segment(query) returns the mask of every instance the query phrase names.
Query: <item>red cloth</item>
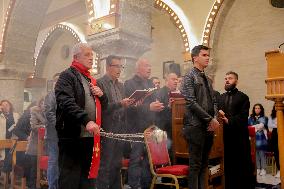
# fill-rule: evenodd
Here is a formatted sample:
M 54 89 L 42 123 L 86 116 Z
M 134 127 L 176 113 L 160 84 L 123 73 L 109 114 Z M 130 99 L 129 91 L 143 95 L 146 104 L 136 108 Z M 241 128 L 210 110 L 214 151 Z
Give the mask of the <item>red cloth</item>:
M 122 167 L 128 167 L 129 165 L 129 161 L 131 160 L 127 159 L 122 159 Z
M 89 179 L 96 178 L 98 174 L 98 171 L 100 163 L 100 135 L 98 134 L 94 136 L 94 144 L 93 151 L 92 160 L 90 168 L 88 177 Z M 77 70 L 82 74 L 91 80 L 91 82 L 95 87 L 96 85 L 96 81 L 90 74 L 89 69 L 80 63 L 75 61 L 73 61 L 71 67 L 75 68 Z M 98 96 L 94 96 L 96 104 L 96 121 L 95 121 L 98 126 L 101 126 L 101 104 L 99 99 Z
M 248 126 L 249 136 L 251 137 L 255 137 L 255 127 L 253 126 Z
M 47 170 L 48 166 L 48 156 L 42 156 L 41 155 L 40 160 L 39 166 L 41 170 Z
M 189 171 L 189 167 L 186 165 L 172 165 L 174 166 L 169 166 L 163 167 L 156 169 L 156 173 L 159 174 L 171 174 L 177 176 L 188 175 Z
M 45 128 L 44 127 L 40 127 L 38 130 L 38 138 L 42 140 L 44 139 L 45 133 Z

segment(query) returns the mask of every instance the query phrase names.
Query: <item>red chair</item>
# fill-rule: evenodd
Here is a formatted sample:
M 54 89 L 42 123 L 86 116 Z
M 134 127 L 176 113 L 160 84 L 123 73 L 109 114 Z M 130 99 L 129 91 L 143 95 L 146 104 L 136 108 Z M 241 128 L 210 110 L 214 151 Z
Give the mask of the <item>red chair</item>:
M 125 185 L 127 172 L 129 165 L 129 159 L 122 159 L 122 166 L 120 172 L 121 170 L 121 186 L 122 184 L 121 188 L 124 188 L 124 183 Z
M 37 171 L 36 184 L 37 188 L 41 188 L 41 186 L 48 186 L 47 177 L 42 174 L 47 172 L 48 164 L 48 156 L 45 155 L 44 144 L 45 128 L 39 128 L 38 131 L 38 138 L 37 155 Z
M 160 184 L 164 185 L 175 186 L 176 189 L 179 189 L 179 186 L 178 179 L 183 178 L 188 178 L 189 168 L 187 165 L 171 165 L 167 147 L 167 139 L 164 137 L 157 137 L 157 130 L 162 131 L 160 130 L 156 126 L 152 126 L 150 127 L 144 131 L 144 138 L 147 149 L 150 166 L 150 169 L 153 176 L 152 182 L 150 188 L 153 189 L 156 184 Z M 158 182 L 157 180 L 158 176 L 160 178 L 171 178 L 169 182 Z

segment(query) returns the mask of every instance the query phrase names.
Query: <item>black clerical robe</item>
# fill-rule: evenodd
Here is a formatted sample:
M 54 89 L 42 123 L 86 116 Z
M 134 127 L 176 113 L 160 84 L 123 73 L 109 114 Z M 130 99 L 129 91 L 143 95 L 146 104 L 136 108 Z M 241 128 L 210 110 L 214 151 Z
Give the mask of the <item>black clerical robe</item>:
M 253 171 L 250 151 L 251 151 L 248 132 L 247 121 L 249 113 L 250 103 L 249 99 L 247 95 L 239 91 L 236 88 L 231 91 L 225 93 L 221 95 L 220 102 L 220 109 L 224 111 L 226 116 L 229 120 L 228 124 L 224 124 L 223 128 L 224 142 L 224 156 L 225 178 L 225 183 L 226 189 L 250 189 L 255 187 L 253 187 L 255 180 L 253 177 Z

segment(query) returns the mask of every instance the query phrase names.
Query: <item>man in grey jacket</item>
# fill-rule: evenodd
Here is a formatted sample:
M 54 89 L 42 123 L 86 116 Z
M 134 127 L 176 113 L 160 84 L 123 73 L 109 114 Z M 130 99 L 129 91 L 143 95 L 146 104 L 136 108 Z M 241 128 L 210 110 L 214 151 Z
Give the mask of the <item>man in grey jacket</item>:
M 219 123 L 216 119 L 217 111 L 217 104 L 213 92 L 212 85 L 209 81 L 204 72 L 204 69 L 208 66 L 209 60 L 209 48 L 202 45 L 193 47 L 191 54 L 194 66 L 189 73 L 185 75 L 181 88 L 181 92 L 185 98 L 186 102 L 186 109 L 184 121 L 184 133 L 189 142 L 189 152 L 190 150 L 189 165 L 190 169 L 189 174 L 189 189 L 205 189 L 206 183 L 205 175 L 208 168 L 208 161 L 209 153 L 213 143 L 214 131 L 219 127 Z
M 106 132 L 117 133 L 126 133 L 125 112 L 125 108 L 129 106 L 133 101 L 128 98 L 125 98 L 123 84 L 117 80 L 120 76 L 123 66 L 121 62 L 120 57 L 109 55 L 106 60 L 106 73 L 104 76 L 97 80 L 97 84 L 104 92 L 108 99 L 108 107 L 102 113 L 102 127 Z M 101 150 L 101 160 L 100 165 L 99 172 L 96 185 L 97 189 L 116 189 L 121 187 L 121 180 L 120 175 L 121 163 L 123 155 L 123 143 L 124 142 L 108 138 L 102 137 L 101 142 L 102 147 Z
M 47 176 L 49 189 L 57 189 L 58 187 L 59 168 L 58 167 L 58 152 L 59 154 L 58 145 L 58 139 L 57 132 L 55 127 L 56 123 L 56 99 L 54 89 L 53 90 L 49 92 L 45 98 L 44 107 L 44 112 L 46 119 L 46 131 L 45 136 L 47 143 L 47 148 L 49 157 L 48 162 Z M 53 89 L 59 77 L 59 72 L 53 76 Z

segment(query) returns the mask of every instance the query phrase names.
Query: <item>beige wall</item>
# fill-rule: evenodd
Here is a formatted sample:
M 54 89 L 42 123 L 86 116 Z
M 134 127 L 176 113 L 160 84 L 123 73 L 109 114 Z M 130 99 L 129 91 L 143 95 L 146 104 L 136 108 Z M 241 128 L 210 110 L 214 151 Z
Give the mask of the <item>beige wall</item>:
M 46 59 L 43 74 L 43 78 L 50 79 L 52 79 L 52 76 L 56 73 L 60 72 L 64 70 L 71 65 L 72 57 L 71 53 L 70 51 L 69 56 L 67 59 L 63 59 L 61 55 L 61 50 L 64 45 L 68 45 L 70 49 L 71 50 L 73 46 L 76 42 L 74 38 L 71 34 L 67 33 L 64 33 L 63 35 L 59 37 L 53 45 Z
M 266 63 L 264 55 L 265 51 L 277 48 L 279 44 L 283 42 L 284 38 L 284 10 L 273 8 L 267 0 L 252 0 L 248 1 L 244 0 L 236 0 L 224 20 L 224 24 L 220 26 L 220 36 L 214 44 L 215 52 L 212 56 L 217 63 L 217 68 L 215 80 L 215 85 L 217 90 L 223 91 L 224 75 L 227 71 L 232 70 L 239 73 L 239 84 L 238 88 L 249 96 L 251 103 L 251 107 L 258 102 L 262 103 L 265 107 L 267 116 L 271 112 L 272 102 L 268 101 L 264 98 L 266 91 L 265 79 L 266 77 Z
M 168 61 L 175 61 L 175 63 L 183 63 L 183 57 L 182 52 L 184 52 L 183 44 L 181 36 L 178 29 L 174 25 L 168 16 L 163 13 L 159 11 L 155 11 L 152 16 L 152 25 L 154 28 L 152 32 L 152 36 L 153 42 L 151 46 L 153 48 L 142 56 L 146 58 L 151 62 L 152 66 L 152 76 L 156 76 L 163 79 L 163 62 Z

